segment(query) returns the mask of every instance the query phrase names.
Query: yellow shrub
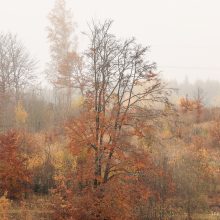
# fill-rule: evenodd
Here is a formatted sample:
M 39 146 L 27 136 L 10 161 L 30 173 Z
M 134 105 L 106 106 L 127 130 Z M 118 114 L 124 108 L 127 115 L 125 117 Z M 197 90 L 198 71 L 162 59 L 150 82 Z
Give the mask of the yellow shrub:
M 7 192 L 1 197 L 0 198 L 0 219 L 3 220 L 8 220 L 9 218 L 9 210 L 11 207 L 11 203 L 9 199 L 7 199 Z
M 28 115 L 23 106 L 20 101 L 19 103 L 18 101 L 18 104 L 15 109 L 15 114 L 16 122 L 19 124 L 25 124 L 27 119 Z

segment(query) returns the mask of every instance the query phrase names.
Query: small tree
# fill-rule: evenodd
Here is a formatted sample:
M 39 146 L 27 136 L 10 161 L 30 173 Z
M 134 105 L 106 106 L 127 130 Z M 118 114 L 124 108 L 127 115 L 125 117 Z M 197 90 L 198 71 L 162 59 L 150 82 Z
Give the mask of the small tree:
M 187 94 L 186 97 L 184 97 L 180 98 L 180 100 L 179 104 L 182 112 L 185 113 L 191 112 L 193 111 L 193 107 L 194 103 L 193 100 L 189 99 Z
M 203 98 L 204 99 L 202 90 L 199 88 L 198 87 L 197 93 L 194 99 L 194 108 L 196 112 L 196 122 L 199 123 L 201 119 L 201 116 L 203 112 L 204 108 L 204 102 Z

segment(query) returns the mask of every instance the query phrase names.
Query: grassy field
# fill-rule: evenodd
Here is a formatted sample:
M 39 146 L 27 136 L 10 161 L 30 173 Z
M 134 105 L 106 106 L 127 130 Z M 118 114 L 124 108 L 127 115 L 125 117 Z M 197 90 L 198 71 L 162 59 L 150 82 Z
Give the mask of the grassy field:
M 39 210 L 28 210 L 17 209 L 13 210 L 10 210 L 7 217 L 5 218 L 1 218 L 1 220 L 41 220 L 53 220 L 52 215 L 52 213 L 53 212 L 44 210 L 45 211 Z M 220 213 L 218 214 L 198 214 L 193 216 L 193 220 L 220 220 Z M 187 217 L 183 215 L 184 216 L 177 216 L 172 218 L 172 220 L 187 220 Z M 166 220 L 170 220 L 168 219 L 163 219 Z M 1 212 L 0 215 L 1 217 Z
M 220 213 L 215 213 L 211 214 L 197 214 L 193 215 L 192 220 L 220 220 Z M 187 220 L 187 216 L 185 215 L 181 215 L 183 216 L 177 216 L 172 219 L 173 220 Z
M 0 220 L 53 220 L 53 212 L 51 208 L 51 198 L 48 196 L 32 196 L 32 197 L 22 202 L 13 202 L 6 199 L 2 199 L 0 202 L 0 208 L 4 206 L 4 209 L 0 209 Z M 220 220 L 220 212 L 217 213 L 213 212 L 214 213 L 194 214 L 192 220 Z M 163 219 L 166 220 L 187 220 L 187 215 L 179 215 L 171 218 Z

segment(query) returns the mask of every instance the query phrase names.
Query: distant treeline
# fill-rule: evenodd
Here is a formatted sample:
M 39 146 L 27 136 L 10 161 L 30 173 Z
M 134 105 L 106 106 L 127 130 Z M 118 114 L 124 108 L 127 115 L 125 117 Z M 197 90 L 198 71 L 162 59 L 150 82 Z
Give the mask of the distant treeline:
M 173 88 L 175 91 L 173 95 L 173 99 L 175 103 L 176 102 L 178 101 L 180 97 L 187 96 L 192 98 L 196 96 L 199 88 L 201 90 L 204 102 L 207 107 L 209 106 L 214 107 L 219 107 L 220 105 L 220 82 L 215 80 L 205 80 L 207 81 L 202 80 L 198 80 L 192 83 L 190 83 L 187 77 L 183 82 L 177 82 L 176 80 L 172 80 L 168 82 L 169 86 Z

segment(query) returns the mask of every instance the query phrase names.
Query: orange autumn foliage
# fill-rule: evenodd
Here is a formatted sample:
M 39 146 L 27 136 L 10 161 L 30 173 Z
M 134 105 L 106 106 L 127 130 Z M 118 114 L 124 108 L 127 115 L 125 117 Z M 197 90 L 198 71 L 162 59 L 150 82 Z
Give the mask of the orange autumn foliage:
M 22 197 L 23 193 L 26 192 L 30 183 L 30 174 L 26 166 L 27 158 L 23 155 L 21 151 L 22 141 L 21 137 L 17 132 L 13 131 L 9 131 L 5 134 L 1 134 L 0 137 L 0 194 L 3 195 L 6 191 L 9 198 L 16 199 Z
M 148 149 L 139 143 L 143 140 L 147 131 L 150 127 L 147 118 L 150 120 L 158 114 L 158 110 L 151 111 L 145 106 L 152 106 L 157 103 L 168 103 L 167 97 L 168 93 L 166 87 L 161 81 L 157 73 L 153 72 L 154 64 L 150 64 L 145 59 L 145 54 L 148 48 L 143 48 L 136 43 L 134 39 L 123 42 L 119 42 L 115 36 L 108 32 L 112 22 L 107 20 L 103 25 L 99 24 L 94 26 L 91 30 L 90 36 L 91 48 L 87 53 L 88 59 L 88 76 L 90 83 L 85 86 L 84 90 L 83 103 L 77 115 L 66 124 L 66 132 L 69 142 L 68 148 L 76 161 L 75 171 L 58 183 L 55 194 L 55 219 L 104 219 L 108 220 L 127 219 L 137 219 L 140 213 L 140 209 L 149 199 L 155 192 L 149 179 L 156 179 L 156 176 L 161 175 L 158 168 L 152 161 Z M 106 57 L 101 54 L 109 54 Z M 61 207 L 68 207 L 68 210 Z
M 199 123 L 201 119 L 201 116 L 203 112 L 204 108 L 203 99 L 200 93 L 202 92 L 198 89 L 198 93 L 196 98 L 192 99 L 189 99 L 188 96 L 180 98 L 179 105 L 182 112 L 185 113 L 191 112 L 195 111 L 196 115 L 196 122 Z
M 193 111 L 194 103 L 192 100 L 188 99 L 188 97 L 184 98 L 181 98 L 179 102 L 180 107 L 183 113 L 187 113 L 188 112 Z
M 99 164 L 101 171 L 100 175 L 97 175 L 97 153 L 96 149 L 92 147 L 92 143 L 95 143 L 96 139 L 95 133 L 96 129 L 94 121 L 94 116 L 92 111 L 86 111 L 69 123 L 67 127 L 67 132 L 70 142 L 69 147 L 71 152 L 76 159 L 76 165 L 75 172 L 66 177 L 62 177 L 58 179 L 57 189 L 54 192 L 55 196 L 54 201 L 55 212 L 54 219 L 116 219 L 138 219 L 139 212 L 136 210 L 148 201 L 151 196 L 158 196 L 149 179 L 157 179 L 159 175 L 163 175 L 163 173 L 152 161 L 148 151 L 145 148 L 138 146 L 136 141 L 132 140 L 133 137 L 141 138 L 143 134 L 141 127 L 145 123 L 135 124 L 134 129 L 127 129 L 123 130 L 121 136 L 117 133 L 111 125 L 112 118 L 105 118 L 106 125 L 105 138 L 103 138 L 103 148 L 100 149 L 101 155 L 101 160 Z M 109 142 L 108 135 L 115 139 L 114 144 Z M 115 152 L 110 154 L 112 158 L 109 158 L 109 152 Z

